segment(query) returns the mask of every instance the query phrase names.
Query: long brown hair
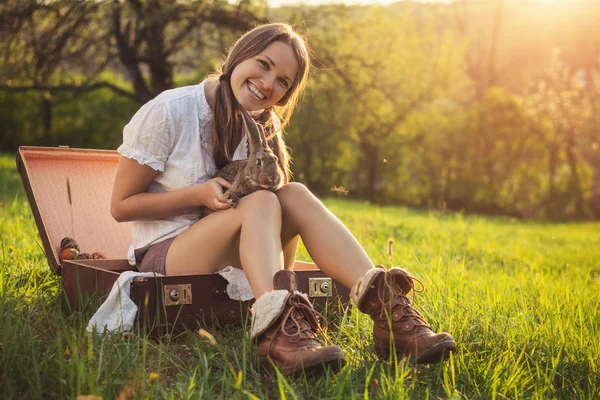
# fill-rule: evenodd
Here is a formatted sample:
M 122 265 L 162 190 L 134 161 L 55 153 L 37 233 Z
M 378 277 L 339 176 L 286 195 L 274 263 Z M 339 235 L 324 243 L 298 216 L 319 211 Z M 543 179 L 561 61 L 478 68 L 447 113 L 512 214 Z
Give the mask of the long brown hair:
M 243 123 L 238 111 L 238 103 L 233 94 L 229 79 L 234 68 L 240 63 L 257 55 L 272 43 L 277 41 L 281 41 L 291 46 L 296 55 L 298 63 L 298 71 L 292 85 L 278 103 L 271 109 L 265 109 L 261 115 L 257 118 L 257 122 L 263 124 L 270 146 L 279 159 L 280 165 L 284 172 L 285 182 L 289 182 L 290 176 L 290 157 L 282 136 L 282 131 L 286 127 L 297 104 L 300 96 L 305 86 L 309 71 L 310 59 L 307 43 L 290 25 L 281 23 L 274 23 L 256 27 L 239 38 L 232 47 L 219 69 L 220 74 L 212 77 L 221 76 L 216 89 L 212 136 L 212 141 L 214 145 L 214 158 L 216 166 L 219 170 L 231 161 L 236 148 L 240 141 Z M 274 121 L 277 117 L 281 122 L 281 127 L 276 127 Z

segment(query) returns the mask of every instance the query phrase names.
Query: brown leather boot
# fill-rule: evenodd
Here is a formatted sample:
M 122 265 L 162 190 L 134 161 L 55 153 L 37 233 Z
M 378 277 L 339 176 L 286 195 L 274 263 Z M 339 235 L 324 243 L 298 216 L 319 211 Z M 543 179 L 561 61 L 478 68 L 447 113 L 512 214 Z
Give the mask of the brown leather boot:
M 450 353 L 456 350 L 456 343 L 450 334 L 444 332 L 435 334 L 419 312 L 413 308 L 407 295 L 414 287 L 415 278 L 404 269 L 396 267 L 386 271 L 381 265 L 369 271 L 352 289 L 351 296 L 359 310 L 370 315 L 374 323 L 373 334 L 376 351 L 381 358 L 386 358 L 390 356 L 390 350 L 394 349 L 398 357 L 407 357 L 415 363 L 434 364 L 446 359 Z
M 295 272 L 283 270 L 276 273 L 274 277 L 274 290 L 263 295 L 253 304 L 252 337 L 256 340 L 258 347 L 259 362 L 266 367 L 275 364 L 286 376 L 303 372 L 308 373 L 318 373 L 329 367 L 335 373 L 345 365 L 345 355 L 338 346 L 332 346 L 322 347 L 318 340 L 317 333 L 321 330 L 316 313 L 306 295 L 297 291 L 297 284 Z

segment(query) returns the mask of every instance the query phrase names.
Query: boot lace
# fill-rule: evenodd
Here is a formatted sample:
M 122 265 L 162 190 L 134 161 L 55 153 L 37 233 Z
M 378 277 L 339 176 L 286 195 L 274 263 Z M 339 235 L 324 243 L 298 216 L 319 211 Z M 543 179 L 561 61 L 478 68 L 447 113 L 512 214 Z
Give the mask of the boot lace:
M 293 295 L 288 299 L 288 308 L 281 320 L 280 327 L 280 331 L 286 336 L 290 338 L 290 341 L 295 342 L 305 339 L 317 339 L 317 332 L 323 333 L 324 329 L 319 325 L 319 320 L 321 320 L 326 329 L 327 325 L 324 316 L 320 313 L 316 311 L 309 305 L 304 302 L 299 296 Z M 309 314 L 315 315 L 315 318 L 308 317 Z
M 394 280 L 393 273 L 384 273 L 383 282 L 379 285 L 377 295 L 381 306 L 379 318 L 382 318 L 389 313 L 391 314 L 396 310 L 401 310 L 403 315 L 400 321 L 408 319 L 412 319 L 416 326 L 420 326 L 431 327 L 417 310 L 413 308 L 410 300 L 402 288 Z M 418 279 L 409 274 L 401 274 L 405 277 L 409 279 L 409 287 L 413 291 L 412 300 L 414 302 L 416 297 L 416 293 L 421 293 L 424 289 L 424 284 Z M 415 286 L 415 282 L 419 283 L 420 287 L 418 290 Z

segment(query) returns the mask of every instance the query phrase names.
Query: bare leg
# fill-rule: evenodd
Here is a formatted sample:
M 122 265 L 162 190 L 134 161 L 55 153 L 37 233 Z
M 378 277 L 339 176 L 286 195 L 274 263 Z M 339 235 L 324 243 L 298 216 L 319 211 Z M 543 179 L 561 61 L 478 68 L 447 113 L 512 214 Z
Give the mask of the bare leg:
M 364 250 L 348 229 L 303 185 L 298 183 L 291 183 L 286 185 L 277 192 L 283 214 L 282 243 L 290 244 L 299 234 L 314 261 L 324 273 L 350 288 L 362 278 L 368 270 L 375 267 Z
M 403 270 L 397 269 L 386 272 L 376 271 L 372 274 L 366 275 L 374 266 L 360 245 L 344 225 L 314 196 L 302 184 L 288 184 L 277 192 L 283 215 L 282 242 L 287 243 L 299 234 L 302 238 L 310 255 L 323 272 L 350 288 L 362 279 L 369 279 L 367 284 L 358 286 L 354 299 L 359 310 L 369 314 L 374 323 L 373 337 L 377 353 L 384 358 L 388 357 L 392 348 L 398 349 L 398 359 L 407 356 L 416 363 L 438 363 L 456 349 L 456 343 L 450 334 L 444 333 L 435 334 L 424 322 L 422 316 L 414 311 L 410 313 L 405 311 L 406 304 L 411 304 L 406 295 L 408 286 L 413 289 L 412 276 Z M 386 281 L 391 274 L 393 280 L 388 289 Z M 388 318 L 392 314 L 401 317 L 395 321 Z M 382 309 L 389 310 L 390 314 L 381 312 Z M 398 285 L 404 282 L 404 289 Z M 378 274 L 384 278 L 377 280 Z M 393 340 L 394 346 L 389 345 Z
M 300 237 L 297 235 L 293 237 L 288 241 L 284 240 L 289 239 L 289 235 L 285 237 L 282 235 L 283 252 L 284 260 L 284 269 L 288 270 L 292 270 L 296 259 L 296 255 Z
M 283 265 L 280 235 L 281 229 L 281 208 L 275 194 L 261 190 L 242 198 L 236 208 L 216 212 L 200 220 L 177 237 L 169 248 L 166 261 L 166 271 L 168 275 L 181 275 L 203 273 L 213 273 L 228 265 L 241 266 L 247 276 L 256 299 L 273 289 L 273 276 Z

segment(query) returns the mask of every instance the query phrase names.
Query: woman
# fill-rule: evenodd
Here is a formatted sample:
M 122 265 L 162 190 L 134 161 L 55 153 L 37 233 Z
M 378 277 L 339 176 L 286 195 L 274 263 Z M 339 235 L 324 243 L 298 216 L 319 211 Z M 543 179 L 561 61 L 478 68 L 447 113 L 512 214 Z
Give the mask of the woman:
M 198 85 L 174 89 L 164 92 L 142 107 L 124 129 L 124 141 L 117 151 L 121 154 L 112 196 L 111 211 L 116 221 L 132 221 L 133 242 L 128 259 L 141 271 L 152 271 L 168 275 L 212 273 L 232 264 L 244 270 L 254 293 L 252 336 L 258 344 L 260 363 L 277 365 L 287 374 L 330 367 L 335 370 L 345 364 L 344 354 L 338 346 L 322 347 L 316 337 L 320 329 L 313 309 L 305 295 L 297 293 L 293 265 L 300 236 L 310 255 L 323 272 L 351 289 L 352 298 L 360 310 L 369 314 L 374 322 L 374 340 L 377 351 L 384 356 L 392 349 L 416 362 L 431 363 L 440 361 L 457 346 L 448 333 L 434 334 L 419 313 L 412 308 L 407 295 L 414 286 L 414 278 L 404 270 L 376 268 L 360 245 L 344 225 L 303 185 L 289 182 L 289 159 L 281 134 L 291 115 L 306 82 L 310 63 L 308 48 L 303 38 L 287 24 L 266 24 L 252 30 L 235 42 L 221 68 L 220 76 L 211 76 Z M 286 178 L 286 184 L 275 193 L 260 190 L 242 198 L 237 207 L 231 208 L 223 197 L 223 190 L 232 186 L 222 178 L 212 178 L 218 170 L 231 161 L 247 158 L 247 138 L 243 133 L 239 105 L 250 113 L 263 125 Z M 199 206 L 205 206 L 216 212 L 200 220 L 197 215 Z

